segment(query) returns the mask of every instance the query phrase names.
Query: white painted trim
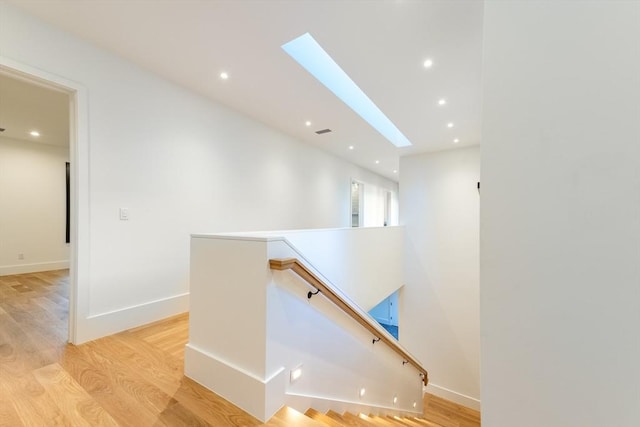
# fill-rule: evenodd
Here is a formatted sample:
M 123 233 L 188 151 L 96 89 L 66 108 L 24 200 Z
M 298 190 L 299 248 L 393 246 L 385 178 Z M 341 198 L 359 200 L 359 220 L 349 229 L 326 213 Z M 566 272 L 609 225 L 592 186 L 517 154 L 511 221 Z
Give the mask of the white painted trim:
M 69 268 L 69 260 L 62 260 L 60 261 L 56 261 L 37 263 L 24 264 L 7 266 L 0 266 L 0 276 L 40 272 L 65 269 Z
M 480 411 L 481 405 L 481 400 L 454 391 L 437 385 L 430 382 L 425 389 L 425 391 L 434 395 L 448 400 L 478 411 Z
M 70 271 L 69 316 L 69 342 L 78 343 L 78 334 L 87 328 L 86 322 L 89 306 L 89 253 L 90 245 L 89 178 L 89 116 L 88 91 L 82 84 L 0 55 L 0 73 L 58 90 L 68 93 L 70 98 L 70 142 L 71 186 L 71 235 L 69 267 Z
M 189 311 L 189 293 L 182 294 L 136 305 L 124 308 L 90 316 L 86 318 L 86 327 L 82 330 L 82 334 L 76 337 L 78 342 L 81 343 L 109 335 L 176 315 Z
M 285 369 L 281 368 L 272 375 L 265 379 L 234 365 L 188 343 L 185 348 L 185 375 L 239 407 L 263 422 L 268 421 L 284 404 L 286 380 Z M 268 396 L 272 396 L 271 401 Z

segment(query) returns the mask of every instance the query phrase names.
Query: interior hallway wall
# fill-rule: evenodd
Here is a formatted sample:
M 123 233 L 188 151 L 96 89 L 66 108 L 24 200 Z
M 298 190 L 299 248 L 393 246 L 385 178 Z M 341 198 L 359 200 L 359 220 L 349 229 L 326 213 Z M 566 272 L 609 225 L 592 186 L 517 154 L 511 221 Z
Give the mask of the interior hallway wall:
M 66 242 L 66 172 L 65 163 L 69 161 L 69 147 L 62 147 L 0 137 L 0 275 L 16 274 L 67 268 L 69 263 L 69 248 Z
M 481 245 L 482 425 L 494 427 L 565 427 L 640 426 L 640 214 L 640 3 L 636 1 L 600 1 L 508 2 L 488 1 L 485 5 L 484 35 Z
M 429 392 L 479 410 L 480 400 L 479 252 L 479 211 L 480 197 L 476 185 L 480 178 L 480 148 L 476 146 L 442 152 L 402 157 L 400 173 L 400 220 L 406 231 L 404 256 L 404 287 L 401 292 L 400 311 L 400 341 L 422 361 L 430 376 Z

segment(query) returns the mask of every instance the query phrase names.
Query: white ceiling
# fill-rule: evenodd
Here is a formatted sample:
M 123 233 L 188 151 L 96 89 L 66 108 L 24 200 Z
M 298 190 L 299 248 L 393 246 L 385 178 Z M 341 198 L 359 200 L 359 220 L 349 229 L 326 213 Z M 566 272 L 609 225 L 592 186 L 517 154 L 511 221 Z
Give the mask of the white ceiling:
M 25 81 L 13 78 L 0 74 L 0 127 L 5 129 L 0 136 L 15 139 L 66 147 L 69 145 L 69 98 L 67 94 Z M 31 136 L 30 132 L 35 130 L 41 134 L 37 137 Z
M 298 139 L 334 153 L 364 167 L 394 179 L 401 155 L 480 144 L 480 113 L 483 1 L 389 0 L 238 0 L 232 1 L 180 0 L 98 0 L 88 1 L 66 0 L 8 0 L 38 17 L 117 54 L 174 82 L 229 106 Z M 346 72 L 412 142 L 414 146 L 401 149 L 394 147 L 310 75 L 281 49 L 281 45 L 307 32 L 310 33 Z M 434 66 L 427 70 L 422 65 L 425 58 L 433 58 Z M 314 130 L 332 128 L 332 134 L 316 135 Z M 230 73 L 228 81 L 218 78 L 221 71 Z M 448 104 L 439 107 L 437 100 L 445 97 Z M 310 127 L 304 126 L 307 119 L 314 124 Z M 450 130 L 446 125 L 449 121 L 455 124 Z M 461 140 L 453 145 L 454 137 Z

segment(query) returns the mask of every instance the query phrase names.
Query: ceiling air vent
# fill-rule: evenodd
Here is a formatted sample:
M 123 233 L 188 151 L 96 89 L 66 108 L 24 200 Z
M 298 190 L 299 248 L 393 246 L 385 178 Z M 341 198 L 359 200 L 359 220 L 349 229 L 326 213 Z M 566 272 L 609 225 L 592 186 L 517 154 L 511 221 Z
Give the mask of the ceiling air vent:
M 323 130 L 319 130 L 315 132 L 315 133 L 319 135 L 331 132 L 333 131 L 330 129 L 321 129 Z

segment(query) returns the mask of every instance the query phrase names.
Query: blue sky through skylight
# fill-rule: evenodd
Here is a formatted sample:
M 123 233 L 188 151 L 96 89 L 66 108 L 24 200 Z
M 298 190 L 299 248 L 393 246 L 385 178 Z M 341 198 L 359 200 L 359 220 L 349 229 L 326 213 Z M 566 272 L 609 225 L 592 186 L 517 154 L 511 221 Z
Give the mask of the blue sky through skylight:
M 397 147 L 404 147 L 412 145 L 408 139 L 356 84 L 318 43 L 308 32 L 307 33 L 281 46 L 284 50 L 304 68 L 388 140 Z

